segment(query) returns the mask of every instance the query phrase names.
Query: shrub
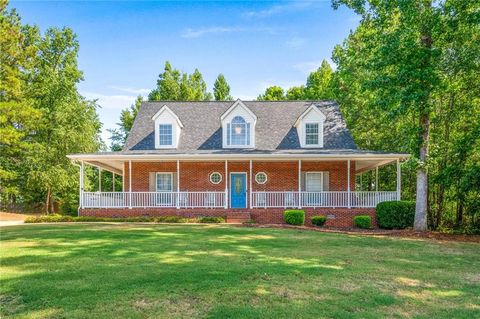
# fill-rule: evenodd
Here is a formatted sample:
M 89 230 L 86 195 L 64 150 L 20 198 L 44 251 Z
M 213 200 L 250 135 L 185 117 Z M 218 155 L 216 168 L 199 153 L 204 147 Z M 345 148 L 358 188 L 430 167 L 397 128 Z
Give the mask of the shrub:
M 287 224 L 294 225 L 303 225 L 305 221 L 305 212 L 302 210 L 287 210 L 285 211 L 284 212 L 284 219 Z
M 380 203 L 376 207 L 376 211 L 377 219 L 379 227 L 389 229 L 404 229 L 408 227 L 412 227 L 414 222 L 415 210 L 415 201 L 389 201 Z
M 198 220 L 199 223 L 224 223 L 225 221 L 226 220 L 222 217 L 200 217 Z
M 155 219 L 156 222 L 163 223 L 187 223 L 189 219 L 178 216 L 163 216 Z
M 359 228 L 368 229 L 372 228 L 372 224 L 371 217 L 367 215 L 356 215 L 358 216 L 354 216 L 354 225 Z
M 311 223 L 316 226 L 323 226 L 325 223 L 327 219 L 327 217 L 323 215 L 316 215 L 318 216 L 313 216 L 311 219 Z

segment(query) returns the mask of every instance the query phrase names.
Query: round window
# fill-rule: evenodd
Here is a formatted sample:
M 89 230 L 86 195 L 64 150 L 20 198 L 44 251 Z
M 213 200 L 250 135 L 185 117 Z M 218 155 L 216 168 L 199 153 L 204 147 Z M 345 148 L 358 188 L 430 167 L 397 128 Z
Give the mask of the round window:
M 255 175 L 255 181 L 259 184 L 265 184 L 267 180 L 267 176 L 266 173 L 262 172 L 260 172 Z
M 210 174 L 210 182 L 214 184 L 219 184 L 222 180 L 222 176 L 221 174 L 217 172 L 214 172 Z

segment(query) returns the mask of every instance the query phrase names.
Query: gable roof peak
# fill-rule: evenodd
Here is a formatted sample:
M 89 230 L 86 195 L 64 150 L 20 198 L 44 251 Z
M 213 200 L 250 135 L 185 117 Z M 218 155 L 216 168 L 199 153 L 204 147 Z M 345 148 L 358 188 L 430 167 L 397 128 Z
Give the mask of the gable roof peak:
M 181 128 L 183 128 L 183 124 L 182 123 L 176 114 L 165 104 L 161 109 L 152 116 L 152 120 L 155 121 L 162 113 L 167 112 L 174 118 L 180 127 Z
M 321 117 L 324 122 L 326 118 L 326 117 L 324 113 L 318 108 L 318 106 L 313 103 L 299 116 L 294 125 L 296 127 L 300 124 L 301 120 L 309 113 L 312 111 L 317 113 Z
M 255 121 L 257 120 L 257 116 L 246 106 L 242 100 L 238 98 L 221 116 L 221 120 L 223 121 L 235 108 L 240 107 L 244 108 L 252 117 Z

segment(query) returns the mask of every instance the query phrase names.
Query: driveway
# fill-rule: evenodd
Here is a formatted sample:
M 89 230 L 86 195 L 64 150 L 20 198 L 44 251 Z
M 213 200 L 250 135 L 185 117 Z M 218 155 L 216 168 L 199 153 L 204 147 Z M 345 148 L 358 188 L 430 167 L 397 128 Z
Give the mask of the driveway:
M 10 213 L 4 212 L 0 212 L 0 226 L 4 226 L 17 225 L 23 224 L 25 219 L 31 215 L 21 214 Z

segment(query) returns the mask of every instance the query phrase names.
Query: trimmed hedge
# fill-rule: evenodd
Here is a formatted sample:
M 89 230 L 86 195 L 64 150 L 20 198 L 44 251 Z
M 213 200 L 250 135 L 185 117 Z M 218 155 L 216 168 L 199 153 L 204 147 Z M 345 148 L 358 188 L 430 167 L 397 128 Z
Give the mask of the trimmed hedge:
M 74 217 L 70 216 L 65 216 L 54 214 L 56 215 L 50 215 L 38 216 L 30 217 L 26 218 L 25 223 L 44 223 L 67 222 L 139 222 L 162 223 L 197 223 L 195 222 L 204 223 L 221 223 L 225 222 L 225 219 L 221 217 L 212 217 L 190 218 L 186 218 L 179 216 L 171 216 L 149 217 L 137 217 L 115 218 L 108 218 L 85 216 Z
M 370 216 L 366 215 L 356 215 L 358 216 L 354 216 L 353 221 L 354 219 L 354 225 L 359 228 L 368 229 L 372 228 L 372 221 Z
M 226 220 L 222 217 L 202 217 L 198 219 L 199 224 L 200 223 L 224 223 L 225 221 Z
M 316 226 L 323 226 L 327 220 L 327 217 L 323 215 L 316 215 L 318 216 L 313 216 L 311 219 L 311 223 Z
M 387 229 L 404 229 L 413 226 L 415 213 L 415 201 L 389 201 L 377 204 L 376 208 L 376 212 L 377 220 L 379 227 Z
M 302 210 L 287 210 L 285 211 L 284 212 L 284 220 L 287 224 L 294 225 L 304 225 L 305 219 L 305 212 Z

